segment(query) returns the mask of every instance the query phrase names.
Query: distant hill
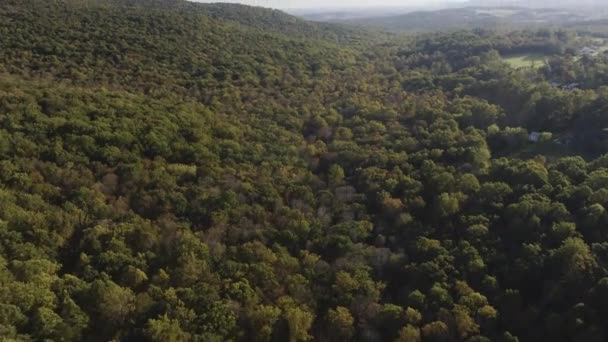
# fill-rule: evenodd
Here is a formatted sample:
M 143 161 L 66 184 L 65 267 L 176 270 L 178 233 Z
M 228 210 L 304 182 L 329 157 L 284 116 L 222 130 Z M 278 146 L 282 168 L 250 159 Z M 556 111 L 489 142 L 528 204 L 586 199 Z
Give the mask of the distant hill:
M 289 35 L 293 37 L 318 38 L 323 39 L 327 38 L 336 39 L 347 37 L 351 39 L 358 34 L 355 30 L 346 28 L 335 24 L 319 23 L 310 22 L 288 14 L 282 11 L 267 8 L 246 6 L 238 4 L 220 3 L 212 3 L 208 4 L 193 4 L 189 6 L 214 19 L 258 29 L 267 32 L 274 32 Z
M 327 22 L 343 20 L 386 17 L 404 14 L 425 9 L 425 10 L 429 10 L 429 8 L 412 7 L 379 7 L 377 8 L 346 8 L 324 9 L 298 9 L 288 10 L 289 13 L 307 20 L 321 22 Z
M 493 7 L 510 6 L 515 6 L 544 8 L 548 7 L 557 8 L 565 8 L 569 7 L 573 8 L 590 7 L 607 7 L 606 1 L 602 0 L 555 0 L 551 1 L 543 0 L 469 0 L 466 5 L 475 6 Z
M 535 9 L 520 7 L 497 7 L 493 8 L 477 7 L 468 7 L 431 11 L 420 11 L 389 17 L 365 18 L 340 21 L 354 25 L 381 28 L 391 31 L 435 31 L 457 29 L 487 28 L 492 29 L 532 27 L 542 25 L 560 24 L 581 21 L 585 19 L 586 15 L 561 9 Z
M 101 8 L 108 12 L 123 8 L 127 13 L 144 10 L 157 14 L 160 10 L 166 15 L 206 18 L 219 21 L 224 25 L 234 25 L 244 27 L 250 30 L 254 29 L 260 33 L 269 34 L 278 34 L 287 35 L 292 38 L 328 40 L 332 42 L 347 42 L 358 41 L 366 32 L 336 23 L 311 22 L 275 9 L 250 6 L 232 3 L 204 3 L 181 0 L 59 0 L 55 1 L 37 0 L 24 0 L 24 4 L 19 5 L 17 0 L 7 0 L 6 6 L 22 12 L 24 7 L 28 7 L 34 10 L 47 10 L 54 12 L 62 8 L 71 12 L 80 11 L 89 11 L 96 8 Z

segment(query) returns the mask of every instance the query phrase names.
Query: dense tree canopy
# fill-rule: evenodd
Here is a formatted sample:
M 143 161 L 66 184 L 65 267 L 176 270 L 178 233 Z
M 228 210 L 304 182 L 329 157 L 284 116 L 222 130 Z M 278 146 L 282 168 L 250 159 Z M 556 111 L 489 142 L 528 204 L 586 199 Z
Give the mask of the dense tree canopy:
M 605 109 L 608 103 L 605 81 L 608 56 L 575 59 L 571 53 L 591 38 L 569 31 L 531 30 L 497 34 L 480 30 L 409 37 L 308 22 L 275 11 L 232 5 L 204 5 L 176 1 L 113 0 L 79 1 L 5 0 L 0 6 L 0 336 L 13 341 L 310 341 L 603 341 L 608 333 L 602 319 L 608 311 L 608 165 Z M 515 70 L 504 63 L 500 54 L 539 50 L 553 55 L 543 68 Z M 578 82 L 576 90 L 552 86 L 551 82 Z M 542 133 L 537 143 L 528 141 L 533 130 Z

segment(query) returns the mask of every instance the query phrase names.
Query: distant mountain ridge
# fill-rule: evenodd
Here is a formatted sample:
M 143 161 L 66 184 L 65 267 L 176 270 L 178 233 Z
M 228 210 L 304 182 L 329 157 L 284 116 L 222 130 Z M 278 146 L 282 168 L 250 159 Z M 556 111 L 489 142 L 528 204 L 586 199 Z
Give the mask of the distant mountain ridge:
M 536 27 L 542 25 L 554 25 L 584 21 L 590 17 L 586 14 L 564 9 L 538 9 L 514 6 L 505 6 L 503 7 L 470 7 L 445 9 L 434 11 L 418 11 L 395 16 L 357 19 L 337 21 L 354 25 L 380 28 L 395 32 L 422 31 L 436 31 L 458 29 L 472 29 L 476 28 L 491 29 L 516 28 Z
M 560 8 L 565 7 L 578 8 L 586 6 L 601 7 L 608 7 L 608 4 L 603 0 L 582 0 L 578 1 L 570 0 L 556 0 L 552 1 L 540 0 L 469 0 L 466 4 L 470 6 L 488 7 L 513 6 L 544 8 L 550 7 L 553 8 Z

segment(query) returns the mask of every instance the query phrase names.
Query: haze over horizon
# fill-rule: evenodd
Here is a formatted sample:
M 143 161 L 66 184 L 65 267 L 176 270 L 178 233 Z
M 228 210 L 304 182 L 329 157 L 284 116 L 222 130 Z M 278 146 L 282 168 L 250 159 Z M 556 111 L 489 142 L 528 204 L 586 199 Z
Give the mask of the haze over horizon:
M 218 2 L 233 3 L 282 9 L 317 9 L 321 10 L 325 9 L 344 8 L 387 8 L 391 7 L 414 8 L 431 8 L 448 7 L 456 5 L 469 3 L 476 6 L 505 6 L 514 5 L 532 7 L 578 7 L 582 6 L 591 7 L 606 7 L 605 0 L 383 0 L 372 2 L 364 0 L 256 0 L 226 0 L 222 1 L 206 0 L 191 0 L 196 2 L 211 3 Z
M 327 1 L 319 0 L 236 0 L 221 1 L 193 0 L 197 2 L 210 3 L 218 2 L 237 3 L 248 5 L 268 7 L 280 9 L 323 9 L 334 8 L 375 7 L 379 8 L 384 7 L 435 7 L 448 6 L 455 3 L 464 3 L 468 0 L 384 0 L 372 2 L 364 0 L 331 0 Z

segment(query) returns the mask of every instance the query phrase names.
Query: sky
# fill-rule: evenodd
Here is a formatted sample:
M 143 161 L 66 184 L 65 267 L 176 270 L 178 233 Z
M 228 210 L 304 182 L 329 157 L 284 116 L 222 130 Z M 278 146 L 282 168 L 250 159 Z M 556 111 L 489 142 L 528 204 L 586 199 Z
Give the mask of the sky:
M 454 3 L 467 1 L 465 0 L 378 0 L 374 1 L 366 0 L 222 0 L 221 2 L 243 3 L 243 4 L 284 9 L 289 8 L 336 8 L 359 7 L 418 7 L 425 6 L 434 7 Z M 200 2 L 217 2 L 206 0 L 197 0 Z

